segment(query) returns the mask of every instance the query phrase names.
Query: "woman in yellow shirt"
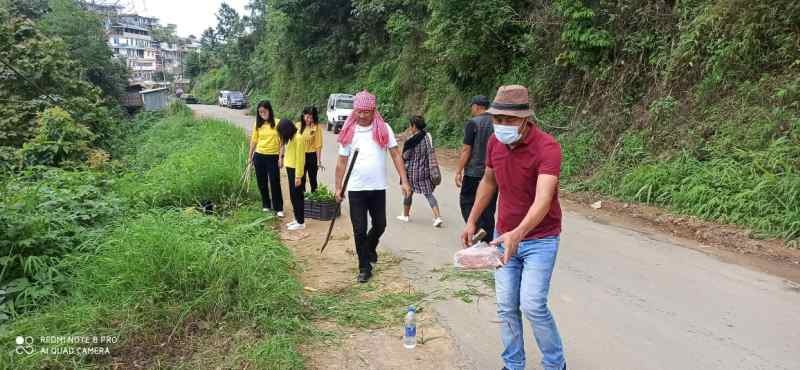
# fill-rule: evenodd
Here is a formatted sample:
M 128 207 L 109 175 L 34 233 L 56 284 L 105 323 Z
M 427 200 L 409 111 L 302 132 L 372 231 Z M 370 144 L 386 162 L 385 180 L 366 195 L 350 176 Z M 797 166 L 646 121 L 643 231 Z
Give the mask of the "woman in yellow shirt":
M 257 182 L 262 200 L 262 208 L 265 212 L 271 210 L 277 212 L 278 217 L 283 217 L 283 203 L 280 182 L 280 160 L 282 148 L 272 107 L 269 101 L 265 100 L 258 103 L 256 121 L 250 141 L 249 155 L 255 168 Z
M 306 148 L 303 134 L 307 129 L 301 124 L 299 131 L 295 124 L 289 119 L 281 119 L 278 125 L 278 131 L 281 141 L 285 146 L 285 150 L 284 163 L 289 182 L 290 194 L 290 198 L 292 203 L 295 221 L 289 223 L 287 226 L 289 230 L 300 230 L 305 228 L 304 221 L 304 169 Z
M 305 153 L 305 170 L 304 179 L 307 175 L 308 177 L 312 193 L 318 189 L 317 175 L 319 169 L 325 169 L 322 165 L 321 157 L 323 142 L 322 138 L 323 130 L 319 127 L 318 111 L 315 106 L 309 106 L 304 108 L 301 117 L 301 122 L 297 124 L 301 129 L 301 134 L 306 142 Z M 303 122 L 305 125 L 305 129 L 302 129 Z

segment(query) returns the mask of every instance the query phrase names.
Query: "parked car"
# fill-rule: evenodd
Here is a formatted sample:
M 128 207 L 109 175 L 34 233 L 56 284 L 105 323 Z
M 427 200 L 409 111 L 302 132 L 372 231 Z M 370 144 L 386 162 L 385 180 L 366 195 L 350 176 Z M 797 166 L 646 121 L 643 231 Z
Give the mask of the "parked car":
M 197 98 L 190 94 L 184 94 L 186 93 L 182 94 L 180 98 L 187 104 L 197 104 L 198 102 Z
M 221 90 L 218 95 L 218 105 L 224 107 L 228 106 L 228 99 L 230 92 L 230 91 L 225 90 Z
M 353 108 L 353 102 L 354 96 L 349 94 L 336 93 L 329 96 L 326 115 L 327 117 L 327 130 L 329 131 L 333 130 L 337 134 L 338 134 L 347 118 L 352 114 Z
M 231 108 L 237 108 L 239 109 L 246 108 L 248 104 L 247 100 L 243 93 L 238 91 L 231 91 L 228 96 L 227 106 Z

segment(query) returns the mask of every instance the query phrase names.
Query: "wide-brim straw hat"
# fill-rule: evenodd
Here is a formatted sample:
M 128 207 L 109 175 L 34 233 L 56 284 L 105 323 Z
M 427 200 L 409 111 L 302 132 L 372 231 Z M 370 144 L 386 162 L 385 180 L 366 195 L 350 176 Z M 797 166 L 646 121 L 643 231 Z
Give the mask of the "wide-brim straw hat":
M 532 116 L 528 95 L 528 91 L 526 87 L 519 85 L 506 85 L 499 88 L 497 93 L 487 112 L 492 115 L 501 115 L 526 118 Z

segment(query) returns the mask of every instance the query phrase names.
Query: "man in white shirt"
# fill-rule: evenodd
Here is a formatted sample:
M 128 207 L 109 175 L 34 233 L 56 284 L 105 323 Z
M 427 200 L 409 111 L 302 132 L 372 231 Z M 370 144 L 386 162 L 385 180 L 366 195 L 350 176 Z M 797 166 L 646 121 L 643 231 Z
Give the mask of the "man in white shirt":
M 348 119 L 339 135 L 339 156 L 336 169 L 336 199 L 338 203 L 344 199 L 343 188 L 343 180 L 349 159 L 356 148 L 360 151 L 352 171 L 347 188 L 350 208 L 350 214 L 359 263 L 359 273 L 356 280 L 360 283 L 365 283 L 372 277 L 372 264 L 377 262 L 377 246 L 386 226 L 386 191 L 387 187 L 386 154 L 388 150 L 401 181 L 403 195 L 408 196 L 411 192 L 399 148 L 392 130 L 376 109 L 376 98 L 365 90 L 355 95 L 353 113 Z M 372 227 L 367 231 L 369 213 Z

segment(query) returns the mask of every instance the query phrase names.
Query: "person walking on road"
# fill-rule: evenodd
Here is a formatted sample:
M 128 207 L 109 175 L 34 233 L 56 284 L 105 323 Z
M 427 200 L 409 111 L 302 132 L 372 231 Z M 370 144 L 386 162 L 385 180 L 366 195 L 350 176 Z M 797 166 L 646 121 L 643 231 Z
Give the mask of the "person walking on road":
M 527 88 L 517 85 L 501 86 L 488 112 L 493 117 L 494 133 L 487 144 L 486 169 L 477 191 L 476 202 L 469 215 L 466 226 L 460 238 L 466 247 L 477 229 L 477 223 L 482 213 L 492 200 L 494 192 L 499 189 L 498 220 L 493 243 L 503 253 L 501 266 L 495 273 L 497 311 L 501 326 L 501 336 L 504 349 L 501 356 L 507 370 L 525 370 L 522 314 L 531 322 L 538 347 L 542 354 L 541 366 L 546 370 L 567 369 L 562 342 L 555 320 L 547 306 L 551 278 L 558 250 L 562 216 L 558 198 L 558 188 L 561 160 L 560 144 L 551 136 L 538 128 L 529 105 Z
M 268 100 L 262 100 L 257 106 L 256 122 L 251 137 L 248 158 L 251 158 L 255 170 L 257 182 L 262 201 L 262 208 L 265 212 L 271 210 L 277 213 L 277 217 L 283 217 L 283 202 L 280 181 L 280 169 L 282 165 L 282 152 L 283 148 L 279 136 L 272 106 Z
M 422 193 L 426 198 L 433 213 L 433 227 L 441 227 L 443 221 L 441 217 L 437 201 L 434 195 L 433 172 L 438 169 L 434 167 L 436 163 L 435 153 L 430 134 L 425 130 L 426 124 L 423 117 L 415 116 L 410 119 L 409 130 L 412 135 L 403 145 L 402 154 L 406 172 L 412 189 L 412 193 L 404 197 L 404 213 L 396 218 L 405 222 L 409 222 L 413 193 Z
M 290 194 L 290 198 L 293 208 L 294 220 L 286 225 L 289 230 L 300 230 L 305 228 L 304 219 L 304 172 L 306 153 L 305 145 L 306 139 L 302 134 L 308 130 L 304 121 L 301 121 L 299 129 L 290 119 L 281 119 L 278 125 L 278 131 L 281 141 L 285 146 L 285 165 L 288 181 Z
M 386 226 L 386 152 L 390 154 L 395 168 L 400 178 L 403 195 L 408 196 L 412 193 L 393 130 L 376 109 L 376 97 L 365 90 L 356 94 L 354 101 L 354 111 L 345 123 L 339 135 L 339 155 L 336 168 L 335 196 L 337 201 L 341 202 L 345 196 L 342 189 L 343 181 L 349 158 L 355 150 L 359 150 L 359 154 L 353 166 L 348 185 L 349 206 L 359 267 L 358 282 L 365 283 L 372 277 L 372 264 L 377 262 L 378 257 L 376 249 Z M 367 230 L 368 223 L 367 214 L 371 219 L 371 229 Z
M 476 193 L 480 182 L 484 174 L 487 142 L 493 133 L 492 118 L 487 112 L 490 102 L 485 96 L 479 95 L 472 98 L 470 107 L 472 118 L 465 124 L 463 142 L 455 178 L 456 186 L 461 188 L 459 198 L 462 217 L 466 222 L 475 202 Z M 477 221 L 478 227 L 488 231 L 484 241 L 491 241 L 491 233 L 494 229 L 497 194 L 495 193 L 491 201 Z
M 301 117 L 301 121 L 298 126 L 304 125 L 305 127 L 300 133 L 305 141 L 305 164 L 304 183 L 307 176 L 310 186 L 310 191 L 315 192 L 318 188 L 318 169 L 324 170 L 324 166 L 322 166 L 322 147 L 323 145 L 322 130 L 319 125 L 318 112 L 317 108 L 313 106 L 304 107 Z M 305 185 L 303 190 L 305 191 Z

